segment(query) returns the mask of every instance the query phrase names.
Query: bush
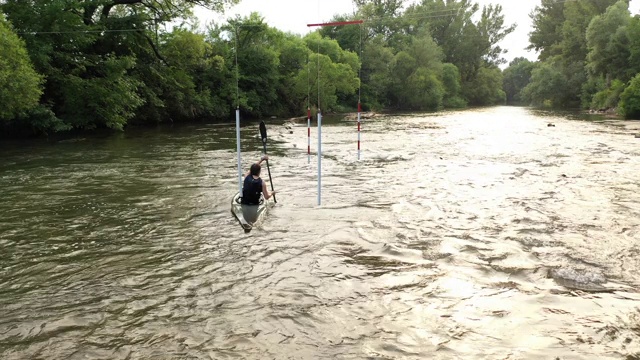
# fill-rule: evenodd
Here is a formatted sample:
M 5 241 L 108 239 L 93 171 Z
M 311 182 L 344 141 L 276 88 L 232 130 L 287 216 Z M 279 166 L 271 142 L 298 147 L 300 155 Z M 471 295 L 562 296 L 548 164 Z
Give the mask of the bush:
M 590 106 L 591 109 L 598 110 L 602 110 L 616 107 L 620 100 L 620 96 L 624 89 L 624 84 L 619 80 L 614 80 L 609 88 L 598 92 L 593 96 Z
M 640 73 L 631 80 L 629 85 L 624 91 L 620 97 L 619 108 L 619 112 L 627 119 L 640 119 Z

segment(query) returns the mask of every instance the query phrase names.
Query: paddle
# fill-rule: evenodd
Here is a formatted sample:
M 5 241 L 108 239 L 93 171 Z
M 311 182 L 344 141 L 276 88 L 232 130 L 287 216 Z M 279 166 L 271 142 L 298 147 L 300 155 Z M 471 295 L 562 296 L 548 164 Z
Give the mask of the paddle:
M 264 152 L 265 156 L 267 153 L 266 143 L 267 141 L 267 135 L 266 126 L 264 122 L 265 121 L 261 121 L 260 126 L 260 132 L 263 144 Z M 266 160 L 267 167 L 269 179 L 271 185 L 272 193 L 274 190 L 273 183 L 271 177 L 270 171 L 269 164 L 268 160 Z M 273 197 L 276 204 L 277 202 L 276 197 L 274 193 Z

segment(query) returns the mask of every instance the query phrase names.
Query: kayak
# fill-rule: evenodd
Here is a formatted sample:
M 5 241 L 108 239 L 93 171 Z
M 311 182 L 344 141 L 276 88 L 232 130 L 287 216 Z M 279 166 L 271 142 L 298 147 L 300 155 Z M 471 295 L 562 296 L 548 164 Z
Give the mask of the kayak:
M 240 203 L 241 199 L 240 193 L 236 193 L 231 202 L 231 211 L 247 234 L 254 228 L 252 227 L 259 225 L 265 218 L 268 208 L 268 202 L 262 198 L 259 205 L 244 205 Z

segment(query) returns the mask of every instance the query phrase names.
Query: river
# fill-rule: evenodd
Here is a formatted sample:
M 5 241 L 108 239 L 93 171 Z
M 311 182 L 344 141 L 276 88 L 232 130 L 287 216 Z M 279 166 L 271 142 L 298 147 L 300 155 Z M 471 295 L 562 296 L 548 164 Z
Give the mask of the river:
M 640 123 L 587 121 L 581 116 L 506 106 L 468 111 L 380 116 L 363 122 L 361 161 L 357 160 L 355 122 L 328 118 L 323 129 L 322 206 L 317 206 L 317 161 L 314 153 L 308 163 L 306 122 L 286 126 L 283 121 L 267 121 L 271 172 L 278 199 L 262 225 L 246 235 L 230 213 L 230 199 L 238 189 L 234 126 L 193 125 L 56 141 L 26 141 L 1 145 L 0 172 L 0 359 L 362 359 L 640 359 L 640 139 L 634 138 Z M 261 154 L 257 122 L 242 128 L 244 169 Z M 312 131 L 312 152 L 316 149 L 315 127 Z

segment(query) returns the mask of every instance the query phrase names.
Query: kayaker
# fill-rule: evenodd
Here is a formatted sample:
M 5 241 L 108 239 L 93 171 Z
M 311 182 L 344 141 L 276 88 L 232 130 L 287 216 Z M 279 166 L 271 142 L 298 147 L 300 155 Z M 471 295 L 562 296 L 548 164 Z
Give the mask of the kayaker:
M 261 166 L 260 164 L 264 161 L 268 160 L 268 156 L 265 155 L 257 162 L 251 165 L 250 170 L 245 175 L 241 200 L 241 204 L 246 205 L 259 205 L 260 199 L 260 195 L 263 194 L 266 201 L 269 199 L 277 192 L 275 191 L 269 192 L 265 182 L 260 178 Z

